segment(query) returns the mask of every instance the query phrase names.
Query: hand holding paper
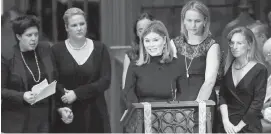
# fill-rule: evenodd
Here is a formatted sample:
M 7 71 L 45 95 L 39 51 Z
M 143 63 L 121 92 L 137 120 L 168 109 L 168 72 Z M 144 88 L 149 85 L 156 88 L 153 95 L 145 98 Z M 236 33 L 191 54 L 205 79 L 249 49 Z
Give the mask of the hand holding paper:
M 32 103 L 30 104 L 32 105 L 41 100 L 48 97 L 48 96 L 53 95 L 56 91 L 56 84 L 57 82 L 55 81 L 51 83 L 48 86 L 48 82 L 46 79 L 44 80 L 38 84 L 32 87 L 32 92 L 36 94 L 35 99 L 36 100 Z
M 23 98 L 27 103 L 31 104 L 35 102 L 36 98 L 36 93 L 33 93 L 32 91 L 28 91 L 24 93 Z

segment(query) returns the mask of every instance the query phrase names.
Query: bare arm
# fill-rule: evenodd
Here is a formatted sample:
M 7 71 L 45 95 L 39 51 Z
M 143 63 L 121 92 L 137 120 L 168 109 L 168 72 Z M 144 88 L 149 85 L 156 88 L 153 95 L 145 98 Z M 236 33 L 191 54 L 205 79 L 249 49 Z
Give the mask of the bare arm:
M 211 94 L 216 81 L 217 76 L 219 67 L 220 59 L 220 46 L 217 44 L 213 44 L 210 48 L 207 54 L 206 63 L 205 77 L 205 81 L 204 81 L 203 85 L 202 85 L 198 95 L 197 100 L 208 100 Z
M 127 54 L 125 54 L 123 65 L 123 69 L 122 80 L 122 89 L 124 89 L 125 85 L 127 71 L 130 63 L 130 60 Z

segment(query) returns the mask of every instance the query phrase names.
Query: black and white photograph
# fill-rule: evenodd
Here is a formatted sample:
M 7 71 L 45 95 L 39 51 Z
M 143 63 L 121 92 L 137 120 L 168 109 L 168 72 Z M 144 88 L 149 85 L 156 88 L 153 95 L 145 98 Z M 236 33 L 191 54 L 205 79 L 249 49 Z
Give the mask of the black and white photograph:
M 271 0 L 1 0 L 1 129 L 1 133 L 197 133 L 201 134 L 216 133 L 236 134 L 241 133 L 271 133 Z

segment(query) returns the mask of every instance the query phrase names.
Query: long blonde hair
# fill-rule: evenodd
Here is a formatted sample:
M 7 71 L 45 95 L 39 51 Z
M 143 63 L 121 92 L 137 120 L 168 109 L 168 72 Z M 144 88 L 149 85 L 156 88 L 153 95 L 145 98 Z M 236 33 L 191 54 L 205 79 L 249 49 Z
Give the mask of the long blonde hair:
M 173 51 L 170 45 L 170 41 L 169 36 L 167 29 L 164 24 L 161 21 L 155 20 L 151 22 L 144 30 L 141 37 L 140 36 L 139 51 L 139 57 L 137 61 L 136 60 L 136 65 L 139 66 L 146 64 L 150 62 L 150 55 L 147 53 L 143 43 L 144 37 L 148 34 L 152 32 L 156 33 L 161 36 L 164 37 L 165 37 L 166 41 L 163 51 L 161 61 L 160 59 L 160 63 L 168 63 L 172 61 L 173 57 Z
M 198 12 L 199 13 L 203 15 L 206 22 L 206 23 L 203 30 L 203 39 L 206 39 L 211 33 L 209 29 L 210 29 L 210 25 L 211 21 L 210 14 L 209 10 L 207 6 L 201 2 L 196 0 L 192 0 L 192 1 L 187 2 L 183 8 L 182 7 L 181 16 L 181 34 L 185 36 L 186 39 L 188 39 L 188 32 L 186 28 L 185 29 L 184 21 L 185 15 L 187 11 L 191 9 Z
M 250 50 L 247 53 L 247 57 L 248 61 L 254 61 L 258 63 L 260 63 L 264 65 L 263 58 L 258 49 L 256 39 L 252 31 L 249 29 L 245 27 L 237 27 L 230 32 L 227 37 L 228 42 L 230 42 L 234 34 L 239 33 L 243 35 L 245 37 L 247 44 L 248 45 L 250 46 Z M 228 70 L 232 63 L 235 59 L 230 50 L 230 48 L 228 45 L 228 53 L 226 59 L 224 70 L 224 74 L 226 74 Z

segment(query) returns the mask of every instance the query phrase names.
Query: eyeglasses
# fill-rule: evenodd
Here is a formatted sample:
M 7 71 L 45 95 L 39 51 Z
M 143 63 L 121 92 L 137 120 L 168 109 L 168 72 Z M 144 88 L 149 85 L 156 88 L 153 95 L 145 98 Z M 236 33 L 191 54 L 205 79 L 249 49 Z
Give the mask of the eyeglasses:
M 231 47 L 231 48 L 235 46 L 233 45 L 237 45 L 237 47 L 242 46 L 244 44 L 242 43 L 236 42 L 238 43 L 229 42 L 229 47 Z

